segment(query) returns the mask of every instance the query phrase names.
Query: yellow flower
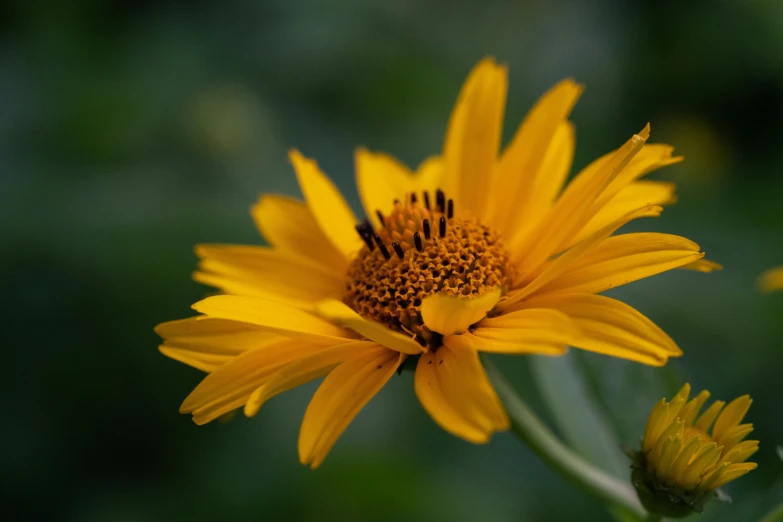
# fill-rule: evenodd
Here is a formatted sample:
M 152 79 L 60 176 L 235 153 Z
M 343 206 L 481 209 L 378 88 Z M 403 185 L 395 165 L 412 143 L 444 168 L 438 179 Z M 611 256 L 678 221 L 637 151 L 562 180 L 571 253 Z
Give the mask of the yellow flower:
M 442 155 L 425 160 L 414 173 L 391 156 L 362 149 L 356 151 L 356 180 L 367 218 L 360 223 L 335 186 L 312 161 L 293 149 L 289 155 L 306 201 L 271 195 L 263 195 L 251 213 L 270 246 L 200 245 L 196 251 L 201 260 L 194 278 L 225 293 L 193 304 L 199 316 L 160 325 L 156 330 L 165 340 L 160 350 L 170 357 L 210 373 L 181 405 L 201 425 L 242 406 L 249 417 L 274 395 L 326 375 L 306 411 L 299 435 L 300 461 L 317 468 L 350 421 L 406 361 L 415 367 L 414 390 L 426 410 L 446 431 L 474 443 L 486 443 L 494 432 L 509 429 L 509 420 L 479 361 L 478 352 L 562 356 L 570 346 L 657 366 L 682 353 L 674 341 L 638 311 L 599 292 L 681 266 L 705 272 L 716 268 L 691 240 L 659 233 L 611 234 L 633 219 L 660 215 L 663 205 L 675 200 L 671 183 L 639 180 L 652 170 L 681 161 L 669 145 L 648 145 L 649 125 L 619 148 L 588 165 L 566 186 L 574 150 L 574 128 L 567 118 L 583 87 L 567 79 L 546 93 L 527 116 L 509 145 L 499 151 L 507 83 L 507 69 L 486 58 L 474 68 L 462 89 L 448 127 Z
M 783 267 L 778 267 L 765 271 L 759 278 L 758 283 L 762 291 L 766 292 L 770 292 L 783 289 Z
M 757 463 L 744 462 L 757 451 L 759 442 L 754 440 L 742 441 L 753 429 L 752 424 L 741 424 L 752 402 L 748 395 L 741 396 L 727 405 L 722 401 L 713 402 L 703 413 L 699 414 L 710 394 L 705 390 L 689 401 L 690 385 L 686 383 L 670 403 L 663 399 L 651 410 L 644 434 L 641 451 L 635 457 L 635 469 L 634 481 L 643 503 L 651 511 L 669 516 L 687 514 L 694 510 L 700 511 L 710 492 L 756 468 Z

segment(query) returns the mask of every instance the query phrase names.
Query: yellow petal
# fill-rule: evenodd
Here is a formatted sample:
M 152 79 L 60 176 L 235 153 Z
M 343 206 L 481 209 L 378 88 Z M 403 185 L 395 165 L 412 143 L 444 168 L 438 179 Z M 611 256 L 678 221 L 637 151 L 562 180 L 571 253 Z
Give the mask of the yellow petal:
M 346 360 L 361 354 L 363 350 L 377 347 L 376 343 L 364 341 L 356 341 L 322 349 L 288 364 L 276 372 L 260 387 L 253 392 L 245 405 L 244 413 L 249 417 L 255 416 L 266 401 L 279 394 L 327 374 L 338 365 Z
M 559 83 L 542 96 L 526 116 L 500 158 L 496 182 L 493 187 L 493 203 L 495 207 L 494 224 L 502 231 L 515 231 L 525 227 L 528 222 L 538 217 L 538 213 L 548 208 L 561 189 L 570 168 L 574 145 L 573 128 L 567 121 L 568 116 L 583 90 L 582 86 L 567 78 Z
M 279 195 L 263 195 L 251 209 L 251 213 L 259 230 L 266 239 L 268 243 L 287 253 L 313 261 L 342 276 L 347 268 L 348 259 L 336 248 L 322 231 L 309 207 L 304 203 L 288 197 Z
M 693 423 L 700 410 L 710 395 L 709 391 L 703 390 L 693 399 L 685 405 L 679 415 L 688 426 Z
M 720 456 L 722 448 L 713 442 L 701 447 L 697 452 L 683 475 L 681 485 L 686 491 L 694 489 L 699 484 L 699 479 L 708 469 L 716 464 Z
M 696 490 L 698 492 L 702 492 L 706 491 L 711 488 L 716 483 L 729 467 L 729 463 L 720 464 L 711 471 L 708 472 L 702 477 Z
M 667 440 L 667 444 L 664 445 L 657 467 L 658 476 L 665 481 L 671 478 L 671 469 L 675 459 L 681 451 L 683 442 L 682 438 L 682 434 L 678 434 Z
M 767 292 L 783 289 L 783 266 L 778 268 L 772 269 L 765 272 L 761 275 L 758 281 L 758 285 L 762 291 Z
M 651 181 L 639 181 L 626 186 L 604 205 L 590 218 L 579 232 L 562 244 L 560 248 L 565 248 L 581 240 L 630 211 L 648 205 L 667 205 L 675 202 L 674 185 L 670 183 Z
M 704 273 L 709 273 L 723 268 L 722 265 L 712 261 L 704 259 L 701 259 L 679 268 L 691 270 Z
M 632 233 L 609 237 L 567 270 L 559 277 L 541 289 L 541 293 L 572 292 L 570 293 L 585 292 L 597 293 L 688 264 L 703 256 L 698 245 L 682 237 L 667 234 L 651 233 Z
M 507 87 L 507 67 L 496 64 L 492 58 L 486 58 L 477 64 L 469 75 L 460 93 L 449 123 L 443 149 L 444 169 L 444 184 L 447 190 L 453 189 L 460 208 L 465 209 L 477 217 L 483 217 L 489 193 L 490 179 L 492 175 L 499 150 Z
M 730 465 L 727 469 L 711 486 L 712 490 L 721 487 L 729 482 L 734 480 L 746 474 L 759 466 L 755 463 L 744 463 L 742 464 Z
M 524 303 L 527 308 L 550 308 L 563 312 L 573 320 L 581 333 L 572 346 L 603 354 L 627 359 L 654 366 L 660 366 L 666 363 L 669 357 L 681 355 L 681 351 L 670 337 L 645 316 L 625 303 L 603 296 L 591 294 L 557 294 L 535 297 Z
M 268 300 L 242 296 L 219 295 L 207 298 L 194 304 L 192 308 L 208 316 L 244 322 L 261 327 L 269 331 L 279 333 L 292 338 L 306 339 L 315 343 L 334 344 L 334 340 L 350 340 L 352 336 L 343 329 L 307 312 L 276 302 Z
M 489 352 L 521 354 L 561 355 L 566 352 L 568 344 L 578 338 L 578 332 L 574 323 L 566 314 L 555 310 L 539 309 L 523 309 L 481 321 L 472 332 L 450 338 L 449 342 L 454 345 L 467 346 L 479 351 Z
M 365 319 L 341 301 L 331 299 L 320 302 L 316 308 L 316 313 L 334 323 L 350 329 L 392 350 L 407 354 L 420 354 L 424 349 L 412 338 L 392 330 L 377 322 Z
M 311 211 L 322 231 L 338 251 L 348 258 L 360 249 L 362 242 L 355 230 L 356 218 L 339 191 L 327 176 L 321 172 L 314 160 L 306 158 L 293 148 L 288 154 L 297 176 L 300 187 Z
M 748 435 L 753 431 L 753 424 L 741 424 L 729 428 L 724 431 L 718 436 L 713 436 L 714 440 L 719 444 L 723 446 L 727 451 L 733 448 Z
M 218 288 L 228 294 L 258 297 L 278 301 L 298 308 L 309 309 L 318 301 L 341 293 L 345 284 L 343 275 L 306 259 L 266 247 L 223 245 L 198 245 L 195 252 L 201 259 L 198 268 L 193 277 L 196 281 Z
M 751 440 L 747 441 L 743 441 L 736 445 L 727 452 L 724 451 L 724 455 L 721 460 L 722 462 L 733 463 L 743 463 L 751 456 L 757 452 L 759 448 L 759 441 Z
M 706 432 L 717 416 L 725 404 L 725 401 L 716 401 L 701 414 L 694 424 L 694 427 L 702 431 Z
M 301 464 L 309 464 L 314 470 L 321 464 L 338 438 L 357 414 L 385 384 L 395 372 L 404 358 L 402 354 L 377 345 L 363 350 L 356 356 L 347 360 L 341 364 L 329 374 L 318 389 L 307 407 L 300 431 L 298 446 Z
M 668 407 L 668 404 L 665 399 L 661 399 L 653 408 L 649 414 L 643 438 L 643 450 L 648 453 L 657 442 L 656 434 L 661 432 L 663 428 L 660 427 L 662 417 L 665 411 Z
M 701 436 L 694 436 L 687 440 L 679 455 L 677 457 L 673 463 L 669 473 L 672 481 L 676 483 L 680 483 L 689 464 L 693 456 L 701 446 L 702 440 Z
M 375 214 L 379 209 L 384 215 L 388 215 L 393 208 L 395 199 L 404 201 L 406 194 L 417 190 L 415 178 L 409 168 L 394 158 L 386 154 L 371 152 L 364 148 L 358 148 L 355 152 L 355 158 L 356 180 L 358 189 L 366 214 L 376 227 L 382 225 Z
M 193 420 L 198 424 L 204 424 L 228 412 L 241 406 L 246 402 L 252 391 L 259 387 L 276 371 L 295 360 L 313 353 L 324 348 L 322 346 L 295 340 L 284 340 L 239 355 L 232 361 L 206 376 L 184 401 L 180 408 L 180 413 L 193 413 Z
M 500 298 L 501 294 L 501 288 L 495 288 L 478 297 L 471 298 L 445 295 L 446 294 L 435 294 L 425 297 L 421 305 L 421 314 L 424 324 L 432 331 L 445 335 L 451 335 L 463 332 L 483 318 L 493 308 Z
M 443 162 L 441 156 L 430 156 L 423 161 L 417 168 L 415 176 L 416 188 L 417 192 L 426 191 L 433 192 L 439 187 L 443 173 Z
M 463 439 L 476 444 L 486 443 L 494 432 L 508 430 L 509 420 L 481 365 L 476 351 L 468 348 L 446 344 L 434 352 L 422 354 L 417 365 L 414 384 L 416 393 L 424 408 L 438 425 L 448 432 Z
M 743 419 L 752 403 L 752 400 L 749 395 L 743 395 L 730 402 L 724 409 L 716 421 L 712 431 L 712 435 L 715 440 L 720 439 L 726 431 L 738 425 Z
M 649 135 L 649 125 L 629 140 L 604 164 L 596 172 L 581 183 L 571 182 L 540 226 L 530 234 L 521 234 L 511 240 L 509 246 L 523 272 L 531 272 L 557 252 L 560 245 L 567 241 L 581 229 L 590 207 L 603 190 L 630 161 L 642 147 Z

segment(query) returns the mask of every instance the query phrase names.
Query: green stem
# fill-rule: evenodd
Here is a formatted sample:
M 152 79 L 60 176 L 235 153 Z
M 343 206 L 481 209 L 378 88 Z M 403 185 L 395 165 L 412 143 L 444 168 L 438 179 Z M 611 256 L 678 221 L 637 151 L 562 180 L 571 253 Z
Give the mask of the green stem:
M 624 507 L 643 517 L 647 515 L 640 503 L 630 481 L 624 483 L 597 468 L 565 446 L 522 400 L 493 364 L 484 358 L 484 366 L 500 397 L 505 406 L 511 420 L 512 429 L 518 437 L 530 447 L 541 459 L 567 479 L 583 489 L 609 503 Z M 647 520 L 657 520 L 655 517 Z
M 778 505 L 771 511 L 761 518 L 759 522 L 783 522 L 783 503 Z

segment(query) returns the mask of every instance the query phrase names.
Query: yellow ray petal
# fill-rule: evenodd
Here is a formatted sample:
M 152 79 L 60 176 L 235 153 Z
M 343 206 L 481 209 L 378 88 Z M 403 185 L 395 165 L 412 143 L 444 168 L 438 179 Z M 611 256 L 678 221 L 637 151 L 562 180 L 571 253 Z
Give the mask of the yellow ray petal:
M 694 427 L 702 431 L 706 432 L 717 416 L 725 404 L 725 401 L 715 401 L 704 411 L 694 423 Z
M 568 344 L 578 339 L 578 331 L 573 321 L 565 313 L 546 309 L 525 309 L 482 320 L 472 332 L 450 338 L 449 342 L 454 345 L 467 346 L 479 351 L 502 353 L 524 354 L 561 355 L 566 352 Z
M 534 272 L 538 266 L 546 261 L 557 252 L 558 247 L 567 241 L 581 229 L 592 204 L 605 188 L 631 160 L 642 147 L 649 136 L 649 124 L 640 133 L 629 140 L 604 164 L 592 175 L 581 183 L 571 182 L 540 226 L 530 234 L 519 235 L 511 240 L 509 246 L 523 272 Z
M 688 264 L 704 255 L 699 249 L 698 245 L 682 237 L 667 234 L 651 233 L 633 233 L 610 237 L 571 266 L 559 277 L 542 288 L 539 293 L 572 292 L 570 293 L 586 292 L 597 293 Z
M 395 158 L 383 153 L 377 153 L 371 152 L 364 148 L 358 148 L 355 152 L 356 183 L 366 214 L 376 227 L 382 225 L 375 214 L 378 209 L 387 216 L 393 208 L 393 201 L 396 199 L 404 201 L 405 194 L 417 190 L 416 181 L 410 169 Z
M 709 273 L 723 268 L 722 265 L 712 261 L 704 259 L 701 259 L 688 264 L 679 268 L 691 270 L 704 273 Z
M 765 292 L 769 292 L 783 289 L 783 267 L 778 267 L 765 272 L 759 277 L 758 284 L 760 289 Z
M 683 475 L 682 486 L 686 491 L 694 489 L 698 485 L 700 477 L 710 468 L 716 464 L 723 449 L 713 442 L 700 448 L 696 453 L 692 461 Z
M 420 192 L 425 190 L 432 192 L 436 190 L 440 184 L 443 173 L 443 162 L 441 156 L 430 156 L 423 161 L 417 168 L 415 176 L 416 190 Z
M 482 217 L 489 194 L 489 180 L 492 175 L 499 150 L 507 87 L 507 68 L 498 64 L 491 58 L 486 58 L 477 64 L 469 75 L 461 91 L 450 120 L 445 139 L 443 152 L 445 184 L 446 189 L 453 189 L 460 208 L 465 209 L 477 217 Z
M 497 173 L 497 179 L 493 186 L 494 224 L 503 232 L 520 230 L 540 212 L 548 208 L 560 191 L 570 169 L 574 145 L 573 128 L 567 121 L 568 116 L 584 88 L 569 78 L 560 82 L 541 97 L 525 118 L 501 156 Z
M 251 209 L 251 213 L 261 234 L 265 237 L 268 243 L 287 253 L 304 258 L 325 266 L 331 271 L 341 275 L 346 271 L 348 260 L 331 242 L 322 231 L 309 207 L 303 202 L 281 195 L 263 195 Z
M 334 323 L 350 329 L 392 350 L 407 354 L 420 354 L 424 349 L 412 338 L 392 330 L 379 323 L 365 319 L 341 301 L 331 299 L 320 302 L 316 308 L 316 313 Z
M 710 487 L 713 489 L 719 488 L 731 481 L 732 481 L 759 467 L 756 463 L 742 463 L 744 464 L 731 465 L 727 469 Z
M 334 340 L 351 340 L 352 335 L 341 328 L 307 312 L 273 301 L 243 296 L 220 295 L 207 298 L 194 304 L 192 308 L 208 316 L 244 322 L 261 327 L 269 331 L 279 333 L 292 338 L 306 339 L 315 343 L 330 344 L 335 344 Z
M 736 445 L 727 452 L 724 451 L 724 455 L 721 460 L 722 462 L 733 463 L 743 463 L 751 456 L 757 452 L 759 448 L 759 441 L 751 440 L 743 441 Z
M 446 344 L 434 352 L 424 354 L 420 357 L 415 374 L 415 391 L 424 408 L 438 425 L 448 432 L 463 439 L 476 444 L 486 443 L 494 432 L 509 429 L 509 420 L 479 361 L 477 351 L 468 348 Z
M 362 243 L 354 228 L 356 221 L 355 216 L 337 188 L 326 175 L 322 173 L 315 161 L 304 157 L 297 150 L 291 149 L 288 154 L 297 176 L 300 187 L 311 211 L 322 231 L 338 251 L 348 258 L 360 249 Z
M 346 360 L 329 374 L 318 389 L 307 407 L 300 431 L 298 446 L 300 462 L 316 468 L 321 464 L 338 438 L 357 414 L 383 386 L 396 371 L 405 355 L 377 345 L 363 350 L 356 357 Z
M 446 294 L 435 294 L 425 297 L 421 305 L 421 314 L 424 324 L 432 331 L 445 335 L 451 335 L 464 332 L 472 325 L 482 319 L 493 308 L 500 298 L 501 294 L 501 288 L 495 288 L 478 297 L 471 298 L 445 295 Z
M 665 399 L 661 399 L 652 409 L 647 421 L 643 438 L 643 448 L 645 452 L 649 452 L 657 440 L 653 435 L 658 433 L 663 430 L 660 426 L 662 419 L 665 415 L 665 413 L 668 408 L 668 404 Z
M 669 357 L 678 356 L 682 353 L 673 340 L 651 321 L 639 312 L 625 303 L 603 296 L 591 294 L 556 294 L 535 297 L 525 302 L 525 307 L 538 308 L 551 308 L 567 314 L 575 323 L 580 332 L 579 338 L 575 340 L 573 346 L 595 352 L 631 360 L 654 366 L 660 366 L 666 363 Z
M 728 463 L 720 464 L 711 471 L 707 472 L 700 480 L 699 484 L 696 490 L 698 492 L 703 492 L 708 490 L 712 488 L 713 484 L 715 484 L 723 474 L 728 469 L 729 465 Z
M 561 245 L 561 249 L 565 248 L 580 241 L 586 237 L 630 211 L 648 205 L 667 205 L 675 202 L 674 192 L 675 188 L 674 184 L 654 181 L 639 181 L 626 186 L 616 194 L 589 219 L 581 230 Z
M 698 436 L 694 436 L 687 440 L 679 455 L 677 457 L 673 463 L 669 473 L 672 481 L 676 483 L 680 483 L 687 468 L 694 454 L 701 446 L 702 437 Z
M 195 252 L 201 259 L 198 268 L 193 277 L 197 281 L 220 289 L 225 293 L 258 297 L 278 301 L 298 308 L 309 309 L 317 302 L 325 298 L 341 294 L 345 283 L 343 275 L 303 258 L 265 247 L 225 245 L 198 245 Z
M 748 435 L 753 431 L 753 424 L 741 424 L 729 428 L 724 431 L 718 436 L 713 435 L 714 440 L 728 451 L 733 448 Z
M 245 406 L 244 413 L 249 417 L 255 416 L 266 401 L 279 394 L 327 374 L 339 364 L 353 357 L 360 356 L 364 350 L 377 347 L 376 343 L 364 341 L 356 341 L 322 349 L 288 364 L 276 372 L 260 387 L 251 394 Z
M 743 395 L 730 402 L 722 411 L 722 412 L 715 422 L 712 433 L 714 439 L 720 439 L 726 431 L 738 425 L 743 419 L 752 403 L 752 400 L 749 395 Z
M 709 391 L 703 390 L 693 399 L 684 406 L 679 415 L 687 425 L 691 425 L 694 421 L 700 410 L 710 395 Z
M 307 356 L 324 348 L 322 346 L 295 340 L 284 340 L 264 347 L 246 352 L 238 356 L 232 361 L 206 376 L 184 401 L 180 408 L 180 413 L 193 413 L 194 421 L 198 424 L 204 424 L 226 413 L 243 405 L 253 391 L 260 386 L 276 371 L 299 358 Z

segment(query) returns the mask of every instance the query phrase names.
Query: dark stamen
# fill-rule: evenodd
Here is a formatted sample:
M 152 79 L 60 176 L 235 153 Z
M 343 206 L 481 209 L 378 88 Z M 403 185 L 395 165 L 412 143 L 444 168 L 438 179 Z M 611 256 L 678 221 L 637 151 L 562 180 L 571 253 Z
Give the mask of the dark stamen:
M 397 204 L 398 206 L 400 202 L 399 199 L 394 199 L 393 204 L 394 202 L 395 207 Z
M 380 209 L 376 210 L 376 215 L 380 221 L 381 225 L 384 226 L 385 226 L 385 220 L 383 215 L 381 211 L 379 210 Z
M 428 190 L 423 192 L 424 202 L 425 208 L 428 210 L 430 210 L 430 198 Z
M 419 232 L 415 232 L 413 237 L 414 239 L 414 243 L 417 250 L 417 251 L 421 252 L 423 248 L 423 246 L 421 236 Z
M 445 195 L 443 191 L 439 189 L 436 192 L 436 202 L 437 210 L 442 213 L 445 212 Z
M 413 204 L 417 203 L 417 195 L 414 191 L 410 196 L 410 203 Z
M 404 259 L 404 252 L 398 241 L 393 241 L 392 244 L 393 249 L 400 259 Z
M 387 248 L 383 243 L 379 235 L 378 234 L 374 234 L 373 238 L 374 238 L 375 242 L 378 246 L 382 254 L 386 260 L 390 260 L 391 256 Z
M 453 199 L 449 199 L 448 202 L 448 208 L 447 213 L 448 219 L 449 219 L 453 218 L 454 208 Z
M 430 239 L 430 224 L 428 219 L 424 219 L 422 223 L 423 232 L 424 232 L 425 239 Z
M 363 223 L 355 226 L 356 231 L 367 246 L 370 251 L 374 250 L 375 246 L 372 239 L 370 234 Z
M 446 231 L 446 220 L 445 216 L 441 216 L 441 217 L 439 221 L 439 234 L 441 238 L 445 237 Z

